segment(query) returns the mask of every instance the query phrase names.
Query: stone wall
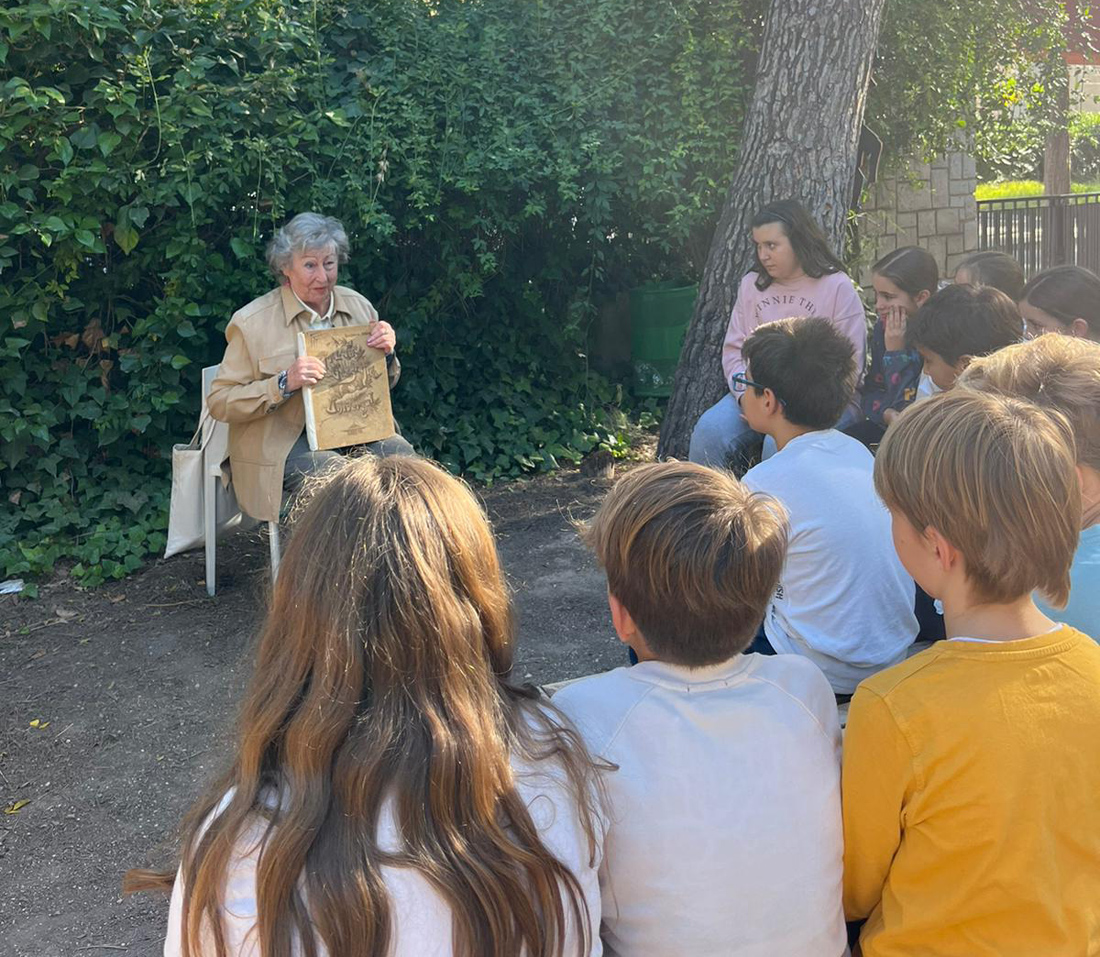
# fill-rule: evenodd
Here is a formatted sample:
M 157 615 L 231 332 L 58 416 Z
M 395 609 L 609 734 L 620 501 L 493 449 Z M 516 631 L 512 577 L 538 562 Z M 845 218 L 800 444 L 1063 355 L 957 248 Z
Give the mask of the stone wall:
M 899 172 L 882 175 L 874 187 L 861 219 L 861 235 L 863 258 L 861 282 L 870 283 L 870 266 L 885 254 L 901 246 L 916 245 L 927 249 L 938 261 L 942 278 L 951 277 L 960 261 L 978 249 L 977 211 L 974 195 L 976 174 L 974 157 L 957 151 L 939 158 L 930 163 L 911 162 Z

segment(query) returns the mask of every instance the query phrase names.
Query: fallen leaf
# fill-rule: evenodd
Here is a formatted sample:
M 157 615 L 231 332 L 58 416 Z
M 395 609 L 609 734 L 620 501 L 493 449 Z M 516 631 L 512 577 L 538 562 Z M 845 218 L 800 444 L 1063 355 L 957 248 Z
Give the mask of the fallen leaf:
M 117 603 L 125 600 L 126 595 L 122 594 L 117 595 L 109 596 L 109 601 L 113 603 Z
M 78 612 L 74 610 L 59 607 L 55 609 L 55 615 L 63 620 L 67 620 L 77 616 Z
M 30 803 L 30 799 L 22 799 L 11 802 L 3 809 L 3 814 L 10 815 L 15 814 Z
M 34 719 L 29 722 L 30 727 L 34 728 L 38 728 L 40 724 L 40 719 Z
M 8 499 L 11 504 L 18 506 L 20 502 L 21 498 L 22 490 L 16 490 L 9 494 Z
M 47 653 L 46 649 L 39 649 L 30 656 L 31 660 L 36 660 L 44 657 Z

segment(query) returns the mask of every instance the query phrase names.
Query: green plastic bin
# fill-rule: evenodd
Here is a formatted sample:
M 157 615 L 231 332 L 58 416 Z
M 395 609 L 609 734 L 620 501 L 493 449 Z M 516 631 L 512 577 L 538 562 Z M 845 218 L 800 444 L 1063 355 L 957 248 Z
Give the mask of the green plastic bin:
M 671 394 L 673 379 L 686 331 L 691 319 L 698 290 L 698 284 L 685 286 L 674 280 L 634 288 L 630 293 L 631 350 L 634 391 L 639 396 L 667 397 Z

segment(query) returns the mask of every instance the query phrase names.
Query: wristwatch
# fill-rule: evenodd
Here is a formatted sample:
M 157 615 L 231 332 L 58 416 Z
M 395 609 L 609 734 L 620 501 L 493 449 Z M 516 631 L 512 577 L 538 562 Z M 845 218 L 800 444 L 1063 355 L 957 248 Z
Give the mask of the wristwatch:
M 290 398 L 294 393 L 287 390 L 288 378 L 288 370 L 279 371 L 277 378 L 277 385 L 283 398 L 286 399 Z

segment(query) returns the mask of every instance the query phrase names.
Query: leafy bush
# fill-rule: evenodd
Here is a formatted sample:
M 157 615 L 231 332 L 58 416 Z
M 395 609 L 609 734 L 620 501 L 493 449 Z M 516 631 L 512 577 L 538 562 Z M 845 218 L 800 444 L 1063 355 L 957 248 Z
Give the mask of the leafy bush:
M 232 311 L 272 285 L 261 260 L 271 230 L 295 212 L 316 208 L 343 218 L 354 248 L 343 280 L 368 295 L 397 329 L 406 372 L 395 402 L 404 430 L 420 451 L 483 481 L 578 458 L 589 448 L 621 441 L 611 388 L 586 370 L 586 332 L 604 298 L 652 276 L 699 275 L 736 148 L 752 38 L 739 0 L 686 0 L 674 9 L 624 0 L 562 0 L 554 3 L 291 0 L 38 0 L 0 9 L 0 311 L 0 493 L 9 506 L 0 516 L 0 573 L 37 575 L 65 558 L 85 584 L 123 575 L 163 548 L 171 444 L 189 437 L 197 413 L 201 367 L 221 359 L 224 325 Z
M 1024 111 L 1017 111 L 999 119 L 995 117 L 984 127 L 977 149 L 979 179 L 1000 182 L 1025 177 L 1024 182 L 1036 181 L 1042 178 L 1046 126 Z M 1069 127 L 1071 150 L 1071 172 L 1075 184 L 1090 184 L 1100 180 L 1100 114 L 1075 111 L 1070 114 Z
M 1074 180 L 1078 182 L 1095 181 L 1100 180 L 1100 114 L 1094 113 L 1076 112 L 1071 115 L 1069 127 L 1071 146 L 1071 169 Z

